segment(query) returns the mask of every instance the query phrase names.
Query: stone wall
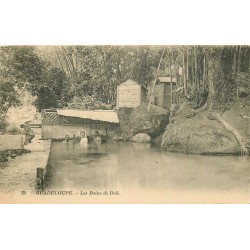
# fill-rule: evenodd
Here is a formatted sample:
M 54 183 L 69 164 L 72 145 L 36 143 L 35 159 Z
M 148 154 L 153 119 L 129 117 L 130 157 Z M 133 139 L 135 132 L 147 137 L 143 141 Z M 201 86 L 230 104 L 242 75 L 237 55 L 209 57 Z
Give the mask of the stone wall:
M 25 135 L 0 135 L 0 150 L 18 149 L 19 149 L 23 148 L 23 144 L 25 140 Z

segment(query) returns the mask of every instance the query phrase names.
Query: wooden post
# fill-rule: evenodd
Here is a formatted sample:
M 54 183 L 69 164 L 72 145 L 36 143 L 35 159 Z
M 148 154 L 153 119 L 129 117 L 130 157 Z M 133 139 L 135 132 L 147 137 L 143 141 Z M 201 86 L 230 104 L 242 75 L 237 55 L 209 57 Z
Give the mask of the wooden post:
M 119 108 L 119 87 L 117 85 L 117 105 L 116 106 L 118 110 Z
M 22 136 L 21 139 L 21 149 L 24 149 L 24 141 Z
M 42 188 L 43 186 L 43 180 L 44 182 L 43 174 L 44 176 L 43 168 L 39 167 L 38 169 L 37 167 L 37 186 L 38 188 Z

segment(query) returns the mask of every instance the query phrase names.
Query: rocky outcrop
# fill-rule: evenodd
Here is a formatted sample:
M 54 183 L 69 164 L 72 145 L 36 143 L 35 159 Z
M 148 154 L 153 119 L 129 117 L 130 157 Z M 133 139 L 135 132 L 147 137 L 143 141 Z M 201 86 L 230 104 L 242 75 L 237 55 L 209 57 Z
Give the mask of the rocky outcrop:
M 164 150 L 174 152 L 183 153 L 206 154 L 238 154 L 240 150 L 236 139 L 233 133 L 226 130 L 218 121 L 214 120 L 210 120 L 208 117 L 208 110 L 197 114 L 196 116 L 182 120 L 180 119 L 176 122 L 171 123 L 167 127 L 163 137 L 161 146 Z
M 143 143 L 149 143 L 151 142 L 151 138 L 148 134 L 142 133 L 138 133 L 140 134 L 137 134 L 134 136 L 133 137 L 131 140 L 132 142 Z
M 119 108 L 117 111 L 117 113 L 119 121 L 119 130 L 118 128 L 117 132 L 113 138 L 113 140 L 120 141 L 127 141 L 131 139 L 133 135 L 132 134 L 131 126 L 130 122 L 130 118 L 133 108 Z
M 223 119 L 228 123 L 241 134 L 246 144 L 250 147 L 250 97 L 246 97 L 248 98 L 242 98 L 237 101 L 233 103 L 230 109 L 224 112 L 222 116 Z
M 160 135 L 165 129 L 165 128 L 169 121 L 169 112 L 166 110 L 162 108 L 151 105 L 151 106 L 148 112 L 147 107 L 147 105 L 141 105 L 133 110 L 130 117 L 130 122 L 131 126 L 132 134 L 135 135 L 139 133 L 145 133 L 149 135 L 150 135 L 150 137 L 154 138 Z
M 159 146 L 160 146 L 162 141 L 163 133 L 162 134 L 156 137 L 151 140 L 151 143 L 156 145 Z

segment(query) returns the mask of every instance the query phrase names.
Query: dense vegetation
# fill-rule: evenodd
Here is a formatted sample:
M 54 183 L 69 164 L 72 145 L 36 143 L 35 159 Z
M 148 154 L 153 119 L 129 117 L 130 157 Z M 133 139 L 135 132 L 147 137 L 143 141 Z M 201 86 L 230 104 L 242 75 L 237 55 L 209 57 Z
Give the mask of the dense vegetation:
M 1 119 L 4 118 L 9 108 L 20 104 L 19 97 L 24 91 L 28 91 L 37 98 L 34 104 L 38 110 L 51 107 L 67 107 L 93 109 L 97 108 L 104 109 L 109 109 L 115 106 L 117 85 L 130 78 L 134 79 L 140 84 L 148 88 L 153 85 L 157 73 L 167 75 L 177 80 L 177 90 L 172 93 L 172 103 L 181 104 L 186 98 L 193 103 L 193 108 L 198 109 L 208 103 L 210 108 L 223 111 L 229 107 L 232 101 L 236 99 L 239 84 L 249 82 L 249 46 L 58 46 L 54 47 L 38 46 L 5 46 L 0 48 L 0 111 Z

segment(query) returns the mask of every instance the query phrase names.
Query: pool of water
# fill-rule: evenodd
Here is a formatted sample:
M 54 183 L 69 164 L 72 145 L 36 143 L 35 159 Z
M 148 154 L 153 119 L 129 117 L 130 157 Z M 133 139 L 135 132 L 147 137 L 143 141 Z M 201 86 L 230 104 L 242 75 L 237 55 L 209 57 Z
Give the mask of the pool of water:
M 104 144 L 91 144 L 83 146 L 79 144 L 54 142 L 52 145 L 51 154 L 49 162 L 47 189 L 69 189 L 102 190 L 106 189 L 119 190 L 129 190 L 131 195 L 134 189 L 144 193 L 144 199 L 147 192 L 154 192 L 159 194 L 172 193 L 192 194 L 193 197 L 220 194 L 222 198 L 223 194 L 241 197 L 248 196 L 249 168 L 249 157 L 229 156 L 209 156 L 193 155 L 175 154 L 162 151 L 157 147 L 149 144 L 145 144 L 118 142 L 112 142 Z

